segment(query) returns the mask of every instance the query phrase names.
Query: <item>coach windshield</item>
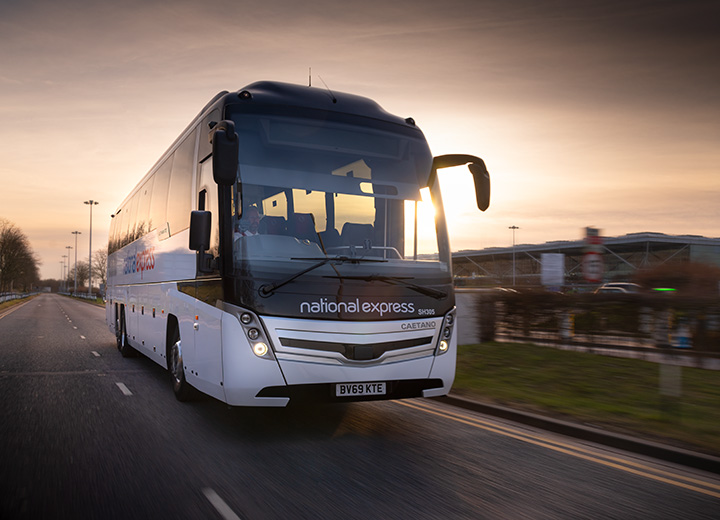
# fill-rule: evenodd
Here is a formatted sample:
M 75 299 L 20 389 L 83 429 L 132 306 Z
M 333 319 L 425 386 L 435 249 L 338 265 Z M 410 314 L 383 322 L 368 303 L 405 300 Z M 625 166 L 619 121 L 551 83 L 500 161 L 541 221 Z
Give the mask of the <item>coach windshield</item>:
M 392 132 L 393 124 L 383 128 L 333 121 L 261 115 L 239 115 L 234 118 L 240 140 L 239 177 L 233 196 L 233 253 L 235 273 L 263 295 L 309 290 L 309 285 L 350 289 L 354 285 L 367 287 L 367 280 L 378 281 L 378 286 L 441 300 L 442 287 L 450 284 L 450 257 L 439 189 L 420 188 L 431 167 L 432 158 L 421 132 Z

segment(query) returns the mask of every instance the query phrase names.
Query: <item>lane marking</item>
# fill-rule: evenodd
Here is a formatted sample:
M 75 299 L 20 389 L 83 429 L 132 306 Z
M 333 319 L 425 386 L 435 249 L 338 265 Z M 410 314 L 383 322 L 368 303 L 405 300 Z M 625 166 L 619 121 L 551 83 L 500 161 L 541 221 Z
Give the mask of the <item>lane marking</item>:
M 0 314 L 0 319 L 4 318 L 5 317 L 26 305 L 30 302 L 29 301 L 19 304 L 17 304 L 7 309 L 1 313 Z
M 504 430 L 498 433 L 510 432 L 543 442 L 549 443 L 579 452 L 594 455 L 598 454 L 596 450 L 586 449 L 581 446 L 562 442 L 558 440 L 552 440 L 545 436 L 528 433 L 515 428 L 504 426 L 498 423 L 494 423 L 486 421 L 457 412 L 443 411 L 443 413 L 457 417 L 464 418 L 476 422 L 479 427 L 486 429 L 490 431 Z M 621 457 L 617 457 L 607 454 L 601 454 L 605 459 L 610 460 L 631 466 L 635 466 L 691 482 L 711 487 L 720 491 L 720 485 L 716 485 L 702 480 L 683 476 L 676 473 L 664 471 L 650 466 Z M 413 403 L 413 405 L 406 403 L 398 403 L 401 404 L 406 404 L 411 407 L 416 407 L 419 409 L 426 410 L 432 413 L 432 409 L 426 404 Z
M 240 518 L 227 504 L 212 488 L 204 488 L 202 491 L 208 500 L 221 516 L 225 520 L 241 520 Z
M 123 382 L 116 382 L 116 384 L 123 394 L 127 396 L 131 396 L 133 395 L 132 393 Z
M 94 356 L 97 357 L 101 357 L 101 355 L 96 351 L 91 351 Z
M 457 422 L 485 430 L 569 455 L 578 458 L 594 462 L 633 474 L 697 492 L 720 499 L 720 485 L 694 478 L 685 476 L 651 467 L 647 465 L 622 458 L 604 454 L 600 455 L 594 451 L 567 443 L 552 440 L 546 437 L 523 432 L 456 412 L 440 411 L 431 408 L 424 404 L 403 402 L 397 401 L 398 404 Z

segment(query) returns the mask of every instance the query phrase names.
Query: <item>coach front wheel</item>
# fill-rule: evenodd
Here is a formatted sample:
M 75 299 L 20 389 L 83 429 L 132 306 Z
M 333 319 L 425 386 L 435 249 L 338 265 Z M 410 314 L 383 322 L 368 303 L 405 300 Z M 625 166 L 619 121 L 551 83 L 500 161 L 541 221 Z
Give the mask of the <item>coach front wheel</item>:
M 122 307 L 120 317 L 120 328 L 119 333 L 117 336 L 117 345 L 118 349 L 123 357 L 133 357 L 136 355 L 136 351 L 129 345 L 125 317 L 124 309 Z
M 174 328 L 169 350 L 168 363 L 168 367 L 171 377 L 171 381 L 173 385 L 173 391 L 178 401 L 187 401 L 191 398 L 192 392 L 192 388 L 185 378 L 182 355 L 182 345 L 179 332 Z

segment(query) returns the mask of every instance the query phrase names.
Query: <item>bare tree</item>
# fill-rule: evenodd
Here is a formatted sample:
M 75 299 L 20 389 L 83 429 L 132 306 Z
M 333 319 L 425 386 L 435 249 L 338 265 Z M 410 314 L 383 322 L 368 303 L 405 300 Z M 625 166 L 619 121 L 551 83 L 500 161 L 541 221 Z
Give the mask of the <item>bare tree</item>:
M 102 248 L 95 251 L 92 258 L 93 262 L 92 267 L 92 279 L 102 284 L 106 284 L 107 264 L 107 260 L 108 254 L 106 248 Z
M 68 287 L 74 288 L 75 278 L 75 272 L 77 268 L 77 285 L 79 292 L 85 284 L 88 279 L 89 272 L 88 269 L 88 263 L 83 261 L 78 261 L 76 267 L 74 266 L 71 268 L 68 274 Z
M 30 246 L 26 235 L 17 227 L 6 219 L 0 218 L 0 291 L 23 290 L 29 290 L 39 277 L 38 261 Z

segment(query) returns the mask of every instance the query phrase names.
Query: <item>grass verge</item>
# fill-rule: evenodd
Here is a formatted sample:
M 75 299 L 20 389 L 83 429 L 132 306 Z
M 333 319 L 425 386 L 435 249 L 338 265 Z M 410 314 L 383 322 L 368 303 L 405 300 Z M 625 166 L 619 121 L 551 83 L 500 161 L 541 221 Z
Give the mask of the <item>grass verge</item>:
M 660 393 L 661 365 L 645 361 L 604 356 L 523 344 L 493 343 L 459 346 L 457 369 L 453 394 L 567 420 L 579 422 L 647 439 L 720 456 L 720 372 L 695 368 L 673 368 L 668 379 L 677 386 L 679 374 L 680 394 L 677 398 Z
M 0 303 L 0 312 L 30 300 L 31 299 L 35 297 L 34 295 L 30 296 Z
M 82 301 L 88 303 L 98 306 L 105 307 L 105 302 L 103 298 L 99 296 L 94 299 L 83 298 L 70 295 L 67 295 L 68 298 L 74 299 L 78 301 Z

